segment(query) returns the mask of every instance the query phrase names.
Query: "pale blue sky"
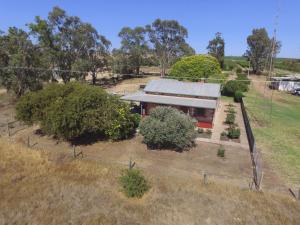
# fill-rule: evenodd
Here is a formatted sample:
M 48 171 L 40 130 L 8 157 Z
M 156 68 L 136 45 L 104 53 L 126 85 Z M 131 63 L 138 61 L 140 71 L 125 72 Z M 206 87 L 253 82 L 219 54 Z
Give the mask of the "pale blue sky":
M 252 28 L 266 27 L 271 35 L 273 32 L 277 8 L 279 8 L 278 38 L 282 43 L 281 57 L 291 57 L 300 58 L 300 0 L 215 0 L 211 1 L 207 0 L 150 0 L 146 1 L 142 0 L 83 0 L 4 0 L 0 0 L 0 30 L 4 31 L 10 26 L 25 28 L 25 24 L 33 21 L 35 15 L 39 15 L 45 18 L 53 6 L 58 6 L 66 10 L 69 15 L 76 15 L 82 18 L 83 21 L 91 23 L 99 32 L 107 37 L 112 43 L 114 47 L 119 47 L 120 41 L 117 35 L 121 28 L 125 26 L 141 26 L 152 23 L 156 18 L 177 20 L 188 29 L 189 33 L 188 41 L 191 46 L 196 49 L 197 53 L 206 53 L 206 47 L 208 42 L 214 35 L 218 31 L 222 33 L 226 42 L 225 55 L 242 55 L 245 51 L 247 47 L 246 38 L 251 32 Z

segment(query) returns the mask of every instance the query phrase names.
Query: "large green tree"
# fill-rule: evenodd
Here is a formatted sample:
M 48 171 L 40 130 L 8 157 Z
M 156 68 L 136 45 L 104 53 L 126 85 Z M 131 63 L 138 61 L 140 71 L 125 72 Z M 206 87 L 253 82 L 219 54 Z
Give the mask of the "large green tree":
M 18 29 L 14 27 L 10 27 L 7 33 L 3 34 L 0 38 L 0 65 L 6 68 L 2 68 L 0 73 L 1 77 L 0 81 L 9 91 L 13 91 L 18 98 L 22 95 L 28 90 L 36 90 L 41 88 L 41 83 L 45 77 L 46 74 L 34 68 L 42 66 L 41 56 L 41 52 L 39 48 L 35 45 L 31 41 L 28 33 L 21 29 Z
M 44 56 L 47 60 L 51 69 L 57 69 L 61 72 L 57 73 L 65 83 L 70 81 L 71 78 L 82 79 L 86 76 L 86 73 L 76 72 L 74 71 L 88 69 L 92 71 L 92 75 L 95 76 L 97 69 L 105 65 L 105 60 L 103 60 L 107 54 L 110 43 L 104 36 L 98 34 L 97 30 L 88 23 L 82 22 L 79 17 L 66 15 L 66 12 L 58 7 L 54 7 L 52 11 L 49 14 L 47 19 L 41 19 L 40 17 L 36 17 L 34 23 L 29 24 L 32 33 L 38 40 L 40 46 L 43 50 Z M 73 73 L 68 71 L 73 70 Z M 56 74 L 54 74 L 54 79 Z
M 146 28 L 149 34 L 149 38 L 151 43 L 152 43 L 155 50 L 156 55 L 159 61 L 161 69 L 161 75 L 164 76 L 166 72 L 166 70 L 170 65 L 173 61 L 185 55 L 194 54 L 194 50 L 186 43 L 186 39 L 188 35 L 187 29 L 181 25 L 175 20 L 163 20 L 157 19 L 151 25 L 147 25 Z
M 217 58 L 218 62 L 220 63 L 221 68 L 224 68 L 224 59 L 225 43 L 224 39 L 222 37 L 220 32 L 218 32 L 215 34 L 215 38 L 209 41 L 209 43 L 207 47 L 208 53 L 209 54 Z
M 121 52 L 127 59 L 130 67 L 132 67 L 136 74 L 139 74 L 140 68 L 140 66 L 144 64 L 147 57 L 147 52 L 148 54 L 149 50 L 148 44 L 146 38 L 146 32 L 145 28 L 141 27 L 132 28 L 126 27 L 125 27 L 120 31 L 119 36 L 121 39 L 121 46 L 120 50 Z
M 273 39 L 269 37 L 267 32 L 265 28 L 260 28 L 258 29 L 254 29 L 252 30 L 252 34 L 247 37 L 247 40 L 248 48 L 245 54 L 245 55 L 248 59 L 249 60 L 253 70 L 253 73 L 258 74 L 260 74 L 263 70 L 267 59 L 270 58 L 271 52 L 274 50 L 273 54 L 274 57 L 279 51 L 281 46 L 280 42 L 277 41 L 274 45 L 274 49 L 273 49 Z

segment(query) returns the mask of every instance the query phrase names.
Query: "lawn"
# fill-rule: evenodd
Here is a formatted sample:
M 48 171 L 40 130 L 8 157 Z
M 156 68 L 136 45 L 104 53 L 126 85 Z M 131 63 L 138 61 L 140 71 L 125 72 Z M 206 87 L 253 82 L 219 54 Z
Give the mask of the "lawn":
M 289 94 L 276 91 L 273 94 L 273 102 L 271 107 L 270 95 L 266 98 L 263 97 L 262 93 L 259 93 L 252 89 L 247 94 L 245 101 L 246 107 L 252 122 L 252 125 L 258 146 L 262 149 L 265 158 L 270 162 L 278 169 L 285 180 L 291 183 L 299 185 L 300 183 L 300 98 Z

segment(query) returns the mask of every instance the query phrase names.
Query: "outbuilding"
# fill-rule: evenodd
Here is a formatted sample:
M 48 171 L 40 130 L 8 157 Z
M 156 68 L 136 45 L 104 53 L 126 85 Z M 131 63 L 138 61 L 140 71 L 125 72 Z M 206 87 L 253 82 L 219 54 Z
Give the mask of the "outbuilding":
M 150 110 L 158 106 L 170 106 L 178 109 L 189 115 L 197 121 L 197 126 L 204 128 L 212 128 L 214 124 L 214 117 L 219 104 L 220 94 L 220 84 L 193 82 L 186 82 L 169 79 L 158 79 L 156 80 L 152 80 L 147 84 L 143 90 L 132 94 L 124 95 L 121 99 L 134 102 L 139 102 L 140 104 L 142 117 L 150 114 Z
M 292 91 L 298 88 L 300 88 L 300 75 L 296 74 L 297 75 L 290 75 L 282 77 L 271 77 L 270 88 L 273 89 L 283 91 Z

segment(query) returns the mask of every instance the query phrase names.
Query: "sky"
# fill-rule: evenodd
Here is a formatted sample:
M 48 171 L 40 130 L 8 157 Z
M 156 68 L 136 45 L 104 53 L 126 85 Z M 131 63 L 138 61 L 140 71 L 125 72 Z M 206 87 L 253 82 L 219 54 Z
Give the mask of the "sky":
M 296 58 L 300 58 L 300 0 L 147 0 L 41 0 L 0 0 L 0 30 L 6 31 L 8 27 L 13 26 L 26 29 L 26 24 L 32 22 L 37 15 L 46 18 L 48 13 L 54 6 L 58 6 L 62 8 L 70 15 L 74 15 L 78 16 L 85 22 L 91 23 L 98 31 L 112 42 L 112 48 L 118 48 L 120 45 L 120 40 L 118 36 L 119 31 L 125 26 L 133 27 L 151 24 L 156 18 L 165 19 L 175 19 L 188 30 L 188 37 L 187 42 L 200 54 L 207 53 L 206 48 L 209 40 L 213 38 L 216 32 L 221 32 L 225 40 L 225 55 L 241 56 L 247 48 L 247 36 L 251 33 L 252 29 L 257 28 L 265 27 L 271 36 L 276 26 L 277 30 L 277 39 L 283 43 L 279 57 Z M 276 21 L 276 15 L 278 15 L 277 24 Z

